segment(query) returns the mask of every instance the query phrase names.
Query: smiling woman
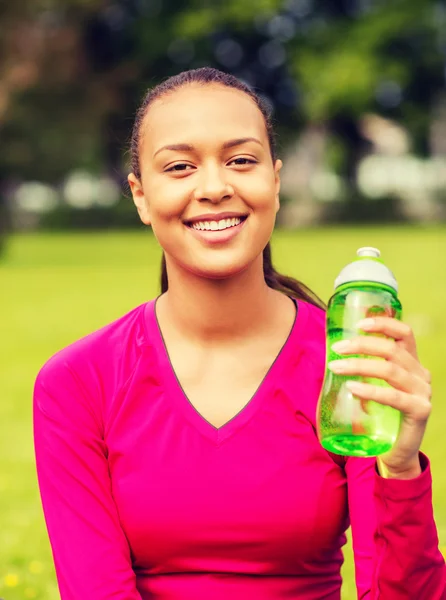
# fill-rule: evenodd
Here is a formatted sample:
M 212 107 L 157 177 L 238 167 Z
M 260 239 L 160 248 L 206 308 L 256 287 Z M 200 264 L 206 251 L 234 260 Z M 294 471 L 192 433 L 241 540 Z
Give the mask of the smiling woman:
M 202 185 L 221 186 L 223 176 L 232 193 L 230 174 L 239 174 L 238 183 L 253 187 L 250 196 L 255 194 L 255 186 L 261 187 L 267 179 L 263 194 L 270 202 L 269 234 L 264 237 L 263 260 L 264 277 L 269 286 L 280 291 L 323 307 L 323 302 L 301 282 L 277 273 L 272 265 L 269 239 L 279 205 L 278 195 L 280 182 L 278 176 L 282 163 L 277 158 L 275 135 L 268 107 L 247 85 L 231 75 L 209 68 L 185 72 L 171 78 L 148 92 L 136 116 L 131 142 L 132 172 L 129 181 L 143 222 L 152 224 L 156 236 L 157 228 L 147 213 L 150 187 L 146 198 L 142 192 L 144 172 L 159 153 L 162 157 L 161 169 L 175 177 L 188 177 L 194 172 L 194 179 L 190 184 L 196 185 L 197 178 L 210 177 Z M 219 211 L 241 204 L 241 199 L 229 203 L 223 197 L 222 208 L 217 212 L 207 207 L 208 213 L 198 215 L 199 219 L 211 221 L 219 218 Z M 168 285 L 165 253 L 162 262 L 161 286 L 164 293 Z M 222 191 L 210 189 L 203 190 L 199 187 L 193 191 L 195 195 L 217 195 Z M 233 236 L 207 236 L 207 241 L 229 241 Z M 217 165 L 213 165 L 209 155 L 211 151 L 218 152 Z M 205 149 L 192 143 L 196 139 L 202 144 L 209 138 L 210 142 Z M 197 203 L 198 206 L 216 204 L 215 198 L 208 198 L 206 202 Z M 248 217 L 248 206 L 241 213 L 232 211 L 236 216 Z M 224 176 L 217 166 L 223 162 L 226 167 Z M 197 216 L 190 215 L 189 221 L 197 220 Z M 207 157 L 199 154 L 207 149 Z M 160 135 L 160 142 L 156 141 L 156 134 Z M 230 134 L 233 130 L 234 139 Z
M 418 451 L 429 409 L 428 385 L 420 385 L 418 373 L 427 379 L 427 371 L 419 365 L 411 329 L 388 318 L 374 324 L 375 337 L 367 337 L 369 355 L 382 357 L 381 335 L 393 332 L 399 342 L 385 360 L 363 360 L 360 373 L 394 373 L 395 390 L 403 415 L 397 468 L 380 475 L 375 460 L 333 455 L 320 446 L 316 433 L 316 407 L 325 368 L 325 317 L 321 301 L 301 283 L 276 272 L 272 266 L 270 240 L 279 206 L 281 160 L 277 159 L 270 116 L 254 91 L 230 75 L 206 68 L 176 75 L 148 93 L 138 113 L 132 137 L 132 171 L 128 180 L 141 221 L 152 228 L 164 252 L 161 295 L 59 352 L 44 365 L 37 378 L 34 399 L 35 444 L 39 483 L 62 600 L 282 600 L 340 600 L 342 553 L 346 529 L 352 524 L 358 597 L 371 600 L 446 600 L 444 561 L 439 551 L 432 508 L 429 459 Z M 375 386 L 370 386 L 375 402 L 381 402 Z

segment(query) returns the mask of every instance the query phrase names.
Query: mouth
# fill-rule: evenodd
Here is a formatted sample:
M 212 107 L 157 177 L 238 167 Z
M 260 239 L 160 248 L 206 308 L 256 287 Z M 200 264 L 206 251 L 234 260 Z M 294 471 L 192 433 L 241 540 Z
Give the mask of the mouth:
M 214 221 L 198 221 L 186 223 L 185 224 L 188 229 L 196 238 L 205 243 L 210 245 L 217 244 L 221 244 L 232 240 L 243 229 L 248 218 L 248 214 L 244 216 L 236 217 Z
M 217 220 L 186 222 L 185 224 L 190 228 L 197 231 L 214 232 L 224 231 L 231 228 L 238 226 L 246 220 L 248 215 L 242 216 Z

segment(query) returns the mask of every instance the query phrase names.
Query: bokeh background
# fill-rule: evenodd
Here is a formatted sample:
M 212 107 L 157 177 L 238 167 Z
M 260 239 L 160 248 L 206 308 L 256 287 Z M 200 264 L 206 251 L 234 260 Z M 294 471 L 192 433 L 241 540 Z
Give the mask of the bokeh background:
M 127 148 L 135 111 L 146 89 L 180 70 L 209 65 L 234 73 L 259 91 L 271 105 L 279 137 L 279 150 L 284 162 L 282 204 L 273 241 L 273 255 L 280 270 L 300 278 L 328 301 L 335 276 L 361 245 L 376 245 L 399 280 L 405 320 L 415 329 L 421 358 L 434 376 L 434 408 L 423 448 L 431 458 L 434 477 L 434 506 L 442 551 L 446 551 L 446 444 L 443 424 L 446 418 L 446 313 L 446 4 L 437 0 L 211 0 L 18 0 L 0 5 L 0 482 L 0 596 L 6 600 L 58 599 L 53 566 L 39 499 L 34 466 L 31 405 L 33 381 L 42 363 L 60 348 L 158 294 L 160 250 L 151 232 L 141 225 L 126 190 L 129 156 Z M 343 600 L 356 598 L 350 545 L 346 547 Z

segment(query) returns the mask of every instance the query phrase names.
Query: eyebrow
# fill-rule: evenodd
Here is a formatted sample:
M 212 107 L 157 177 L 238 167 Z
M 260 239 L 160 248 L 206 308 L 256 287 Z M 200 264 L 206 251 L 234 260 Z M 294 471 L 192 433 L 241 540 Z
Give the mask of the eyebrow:
M 164 146 L 159 149 L 155 152 L 154 157 L 162 151 L 167 150 L 176 151 L 191 152 L 195 150 L 194 146 L 184 143 L 178 143 Z M 223 149 L 227 149 L 242 145 L 248 142 L 254 142 L 262 146 L 262 142 L 258 139 L 254 137 L 244 137 L 227 141 L 223 145 Z

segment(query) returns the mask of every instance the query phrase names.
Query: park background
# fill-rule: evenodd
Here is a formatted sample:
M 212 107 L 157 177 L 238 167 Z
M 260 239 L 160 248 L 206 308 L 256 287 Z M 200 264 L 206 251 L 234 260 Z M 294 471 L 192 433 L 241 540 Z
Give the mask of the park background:
M 405 319 L 415 330 L 422 362 L 433 372 L 434 408 L 423 447 L 433 463 L 435 513 L 441 546 L 446 555 L 446 444 L 443 425 L 446 419 L 446 315 L 446 5 L 434 0 L 191 0 L 18 0 L 0 5 L 0 481 L 0 596 L 6 600 L 55 600 L 59 597 L 37 488 L 32 441 L 32 384 L 41 365 L 55 351 L 158 294 L 160 250 L 151 232 L 141 225 L 126 189 L 129 158 L 128 141 L 135 111 L 147 87 L 185 69 L 211 65 L 235 74 L 258 90 L 271 106 L 279 135 L 279 152 L 284 160 L 282 204 L 273 241 L 273 257 L 279 270 L 300 278 L 327 301 L 339 269 L 352 259 L 358 246 L 376 245 L 399 280 Z M 356 598 L 350 545 L 346 547 L 343 600 Z

